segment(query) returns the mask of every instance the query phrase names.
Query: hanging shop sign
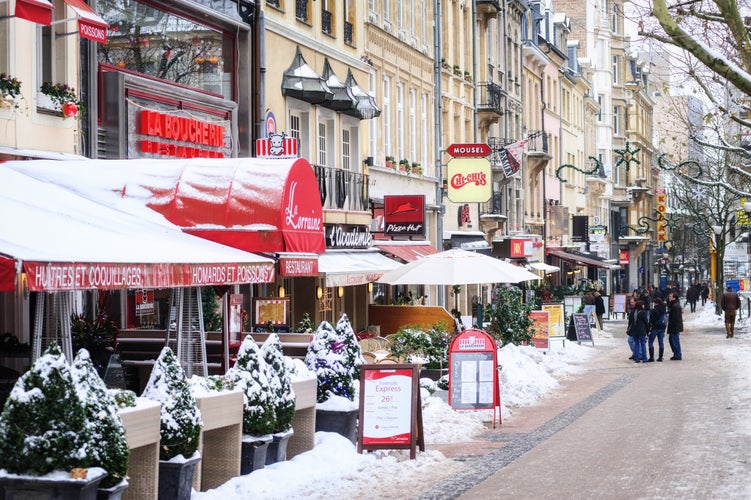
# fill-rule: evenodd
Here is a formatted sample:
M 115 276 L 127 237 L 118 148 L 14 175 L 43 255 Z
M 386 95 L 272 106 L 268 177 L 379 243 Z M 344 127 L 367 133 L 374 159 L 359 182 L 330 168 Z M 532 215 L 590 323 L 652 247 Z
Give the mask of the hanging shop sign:
M 23 267 L 26 273 L 29 290 L 35 292 L 66 291 L 88 289 L 96 289 L 167 288 L 273 282 L 275 273 L 273 263 L 222 263 L 201 265 L 197 264 L 153 264 L 145 263 L 129 264 L 107 263 L 50 263 L 25 261 Z
M 285 133 L 272 133 L 266 138 L 256 140 L 256 157 L 263 158 L 298 158 L 298 139 L 291 137 L 287 137 Z
M 623 249 L 619 250 L 619 264 L 624 265 L 628 265 L 630 260 L 630 251 L 628 250 L 621 250 Z
M 657 231 L 657 242 L 664 243 L 668 241 L 668 231 L 665 217 L 667 212 L 667 194 L 665 189 L 656 190 L 656 210 L 658 214 Z
M 425 195 L 402 195 L 398 196 L 388 195 L 384 195 L 384 233 L 387 235 L 425 235 Z
M 456 203 L 470 203 L 474 202 L 481 203 L 486 202 L 492 197 L 492 189 L 491 180 L 492 170 L 490 161 L 485 158 L 452 158 L 447 164 L 447 170 L 448 182 L 447 187 L 449 200 Z
M 510 250 L 510 258 L 521 258 L 533 255 L 533 245 L 534 241 L 527 239 L 511 239 Z
M 325 230 L 326 249 L 364 249 L 371 247 L 372 237 L 369 227 L 362 225 L 340 224 L 325 224 Z

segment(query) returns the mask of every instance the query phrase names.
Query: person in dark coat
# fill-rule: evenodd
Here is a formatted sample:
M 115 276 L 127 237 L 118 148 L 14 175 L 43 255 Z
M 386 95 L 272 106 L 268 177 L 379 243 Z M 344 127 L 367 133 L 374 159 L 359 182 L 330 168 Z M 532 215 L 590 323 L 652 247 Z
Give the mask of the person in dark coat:
M 649 328 L 649 313 L 645 308 L 645 304 L 641 301 L 637 301 L 634 306 L 634 311 L 633 322 L 630 329 L 630 333 L 634 343 L 634 359 L 635 363 L 648 362 L 646 351 L 647 336 Z
M 635 308 L 636 299 L 634 295 L 629 297 L 627 317 L 628 321 L 626 330 L 628 343 L 631 353 L 629 360 L 634 360 L 635 354 L 635 343 L 631 331 L 634 321 L 636 311 Z
M 706 282 L 702 282 L 701 286 L 700 287 L 700 294 L 702 306 L 704 306 L 705 305 L 709 295 L 709 287 Z
M 597 320 L 597 325 L 598 329 L 603 330 L 603 317 L 605 310 L 604 300 L 600 292 L 596 291 L 594 294 L 595 300 L 594 304 L 595 306 L 595 313 Z
M 734 327 L 736 319 L 737 310 L 741 308 L 741 301 L 739 295 L 729 286 L 728 286 L 722 296 L 720 305 L 724 313 L 724 318 L 726 333 L 726 338 L 734 338 Z
M 680 335 L 683 330 L 683 325 L 682 308 L 680 304 L 679 295 L 677 291 L 671 291 L 669 296 L 668 311 L 668 322 L 667 329 L 669 344 L 674 355 L 669 360 L 682 360 L 682 354 L 680 342 Z
M 700 293 L 699 286 L 698 282 L 688 287 L 686 294 L 686 300 L 690 307 L 690 312 L 695 312 L 696 308 L 696 304 L 699 299 Z
M 664 300 L 658 296 L 653 299 L 653 307 L 650 312 L 648 344 L 649 357 L 648 362 L 654 362 L 654 341 L 656 337 L 658 341 L 658 357 L 656 361 L 663 362 L 664 346 L 664 337 L 667 324 L 667 309 Z

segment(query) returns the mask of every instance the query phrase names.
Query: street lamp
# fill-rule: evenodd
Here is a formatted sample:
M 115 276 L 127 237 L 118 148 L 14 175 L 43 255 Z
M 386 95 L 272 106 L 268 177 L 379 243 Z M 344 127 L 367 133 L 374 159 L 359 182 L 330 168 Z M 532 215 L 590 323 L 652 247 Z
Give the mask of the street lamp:
M 724 271 L 723 267 L 724 253 L 724 245 L 721 245 L 721 238 L 723 230 L 723 227 L 719 225 L 710 226 L 715 236 L 714 248 L 715 254 L 715 258 L 712 263 L 714 268 L 713 278 L 715 286 L 715 292 L 714 296 L 715 300 L 715 313 L 720 316 L 720 295 L 723 291 L 723 275 Z

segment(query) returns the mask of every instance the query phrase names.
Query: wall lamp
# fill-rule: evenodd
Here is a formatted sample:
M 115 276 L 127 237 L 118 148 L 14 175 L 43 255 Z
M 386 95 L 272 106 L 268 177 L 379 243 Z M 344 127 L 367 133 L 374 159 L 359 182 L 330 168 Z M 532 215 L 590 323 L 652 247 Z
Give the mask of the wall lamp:
M 285 298 L 286 294 L 286 291 L 284 286 L 279 286 L 278 289 L 278 297 L 283 298 Z
M 340 286 L 339 285 L 337 292 L 338 297 L 343 297 L 344 293 L 344 287 Z
M 323 291 L 322 287 L 318 286 L 316 290 L 316 296 L 319 300 L 320 299 L 323 297 Z

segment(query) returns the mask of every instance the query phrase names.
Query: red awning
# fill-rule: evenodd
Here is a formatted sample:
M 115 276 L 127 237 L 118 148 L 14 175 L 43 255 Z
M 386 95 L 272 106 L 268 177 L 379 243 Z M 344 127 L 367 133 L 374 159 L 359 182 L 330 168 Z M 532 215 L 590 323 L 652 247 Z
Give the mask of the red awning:
M 259 253 L 281 253 L 320 254 L 326 251 L 320 193 L 314 171 L 305 159 L 212 159 L 198 158 L 185 160 L 142 159 L 134 160 L 98 160 L 57 162 L 47 161 L 6 162 L 5 166 L 46 182 L 52 182 L 103 204 L 113 203 L 113 192 L 123 201 L 149 207 L 187 233 L 245 251 Z
M 52 3 L 47 0 L 16 0 L 15 13 L 15 17 L 21 18 L 32 22 L 38 24 L 50 27 L 53 7 Z
M 0 292 L 14 292 L 16 289 L 16 263 L 15 259 L 0 256 Z
M 107 43 L 107 32 L 109 25 L 88 5 L 81 0 L 63 0 L 69 7 L 75 11 L 79 25 L 79 35 L 84 38 L 100 43 Z
M 412 262 L 428 255 L 438 253 L 437 249 L 427 244 L 417 245 L 387 245 L 376 245 L 380 250 L 395 256 L 408 262 Z

